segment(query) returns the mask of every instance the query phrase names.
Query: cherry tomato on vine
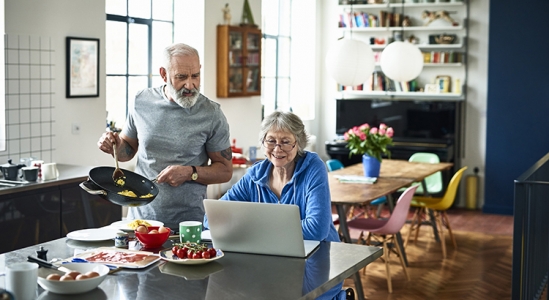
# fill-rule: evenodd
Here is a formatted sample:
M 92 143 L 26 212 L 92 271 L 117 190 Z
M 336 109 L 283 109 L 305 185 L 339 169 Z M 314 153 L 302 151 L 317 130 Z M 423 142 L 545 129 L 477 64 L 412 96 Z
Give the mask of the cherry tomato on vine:
M 178 258 L 183 259 L 187 258 L 187 253 L 180 248 L 180 249 L 177 250 L 177 254 L 176 254 Z
M 202 258 L 207 259 L 211 258 L 210 257 L 210 252 L 208 251 L 204 251 L 202 254 Z
M 216 257 L 217 253 L 216 249 L 212 248 L 209 248 L 208 251 L 210 255 L 211 258 Z
M 177 255 L 177 250 L 180 248 L 178 246 L 174 246 L 173 245 L 172 250 L 173 255 Z

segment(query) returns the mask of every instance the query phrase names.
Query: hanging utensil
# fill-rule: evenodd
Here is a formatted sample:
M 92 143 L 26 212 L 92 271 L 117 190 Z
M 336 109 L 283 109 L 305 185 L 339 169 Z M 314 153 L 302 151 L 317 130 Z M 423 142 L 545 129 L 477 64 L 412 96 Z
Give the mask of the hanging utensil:
M 113 143 L 113 149 L 116 167 L 113 173 L 112 178 L 116 186 L 122 187 L 124 186 L 126 181 L 126 177 L 123 171 L 119 168 L 118 159 L 117 155 L 116 144 Z

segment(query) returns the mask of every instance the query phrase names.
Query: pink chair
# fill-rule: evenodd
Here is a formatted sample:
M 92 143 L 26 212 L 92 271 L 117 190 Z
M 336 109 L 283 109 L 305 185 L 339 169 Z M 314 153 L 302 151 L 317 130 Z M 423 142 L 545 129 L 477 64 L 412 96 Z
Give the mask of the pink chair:
M 390 251 L 394 251 L 398 255 L 405 274 L 408 280 L 410 280 L 402 254 L 403 250 L 397 241 L 396 237 L 405 223 L 408 216 L 411 201 L 417 188 L 417 184 L 406 189 L 401 195 L 395 206 L 393 211 L 388 219 L 358 218 L 348 221 L 348 228 L 361 231 L 358 243 L 362 242 L 370 246 L 372 237 L 376 240 L 376 244 L 382 243 L 384 252 L 383 257 L 386 266 L 388 290 L 392 294 L 392 284 L 390 272 L 389 255 Z M 365 241 L 364 239 L 364 231 L 369 232 Z M 393 244 L 395 247 L 392 249 Z

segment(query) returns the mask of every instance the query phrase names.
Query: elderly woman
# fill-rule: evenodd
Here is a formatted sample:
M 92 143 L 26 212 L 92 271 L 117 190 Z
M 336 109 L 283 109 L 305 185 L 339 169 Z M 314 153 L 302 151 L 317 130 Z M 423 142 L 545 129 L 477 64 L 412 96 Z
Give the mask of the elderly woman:
M 324 163 L 316 153 L 310 152 L 304 150 L 308 142 L 308 137 L 301 119 L 296 115 L 290 112 L 275 111 L 263 120 L 259 138 L 264 151 L 266 159 L 255 163 L 247 172 L 226 194 L 222 196 L 221 200 L 261 202 L 297 205 L 300 209 L 303 238 L 307 240 L 330 241 L 340 241 L 337 231 L 332 222 L 331 203 L 327 172 Z M 345 294 L 341 289 L 341 283 L 317 299 L 345 299 Z M 207 219 L 205 219 L 205 227 L 207 227 Z

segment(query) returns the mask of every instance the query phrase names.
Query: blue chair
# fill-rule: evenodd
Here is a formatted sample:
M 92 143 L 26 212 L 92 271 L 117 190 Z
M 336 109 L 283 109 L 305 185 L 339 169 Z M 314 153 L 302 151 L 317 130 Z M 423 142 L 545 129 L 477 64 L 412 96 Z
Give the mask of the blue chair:
M 376 217 L 379 217 L 380 214 L 384 204 L 387 202 L 387 198 L 384 196 L 370 202 L 364 209 L 368 210 L 369 206 L 377 206 L 378 208 L 376 213 Z M 326 160 L 326 165 L 329 172 L 344 168 L 344 166 L 342 162 L 337 159 L 331 159 L 327 161 Z M 352 206 L 349 213 L 349 217 L 355 218 L 358 216 L 353 216 L 353 208 Z M 333 215 L 334 223 L 334 224 L 338 224 L 339 223 L 336 217 L 334 216 Z M 359 216 L 362 214 L 358 215 Z
M 331 172 L 340 169 L 344 168 L 344 166 L 341 161 L 340 161 L 336 159 L 331 159 L 325 162 L 327 167 L 329 172 Z

